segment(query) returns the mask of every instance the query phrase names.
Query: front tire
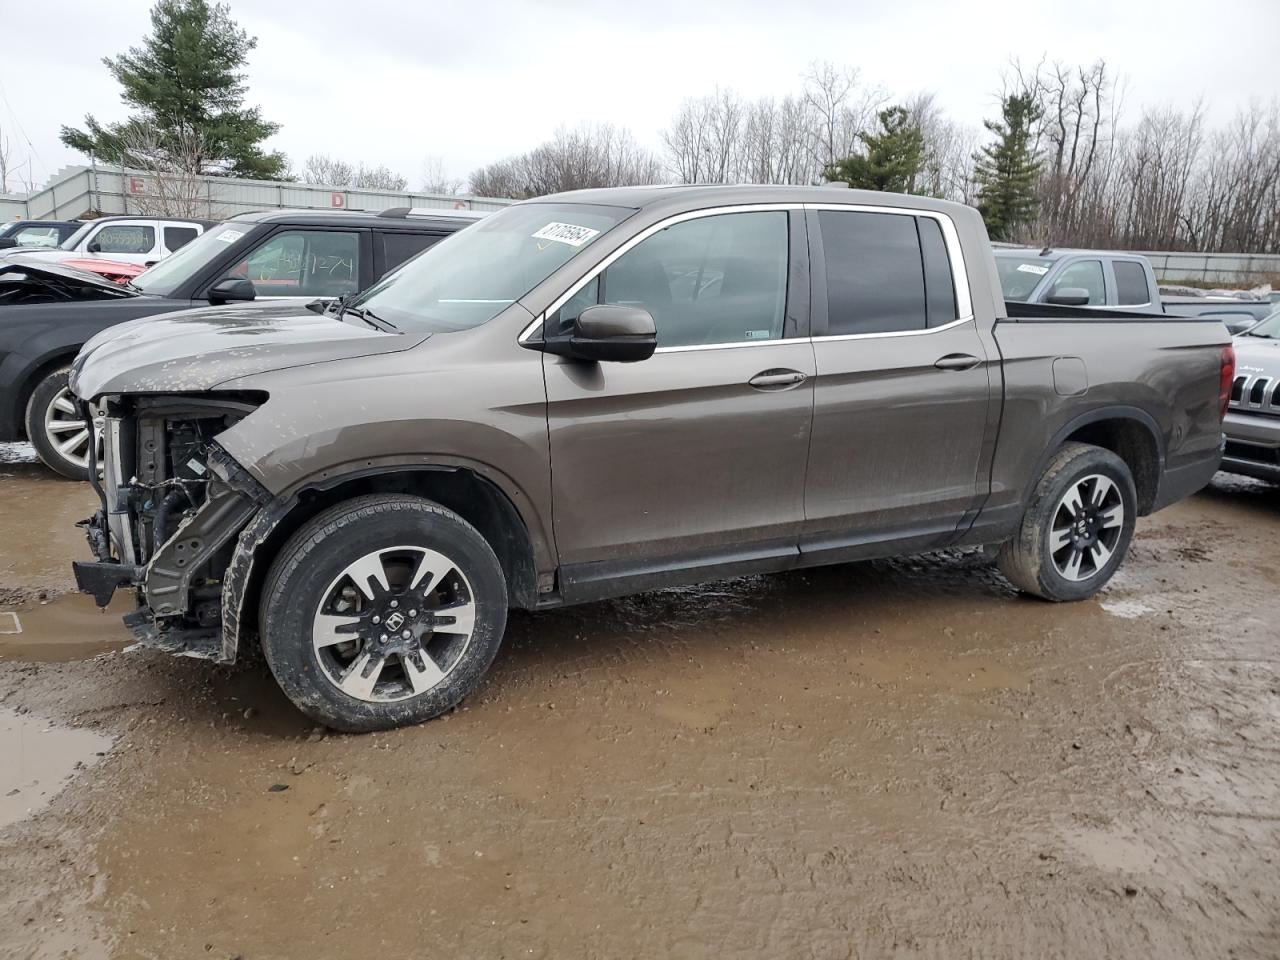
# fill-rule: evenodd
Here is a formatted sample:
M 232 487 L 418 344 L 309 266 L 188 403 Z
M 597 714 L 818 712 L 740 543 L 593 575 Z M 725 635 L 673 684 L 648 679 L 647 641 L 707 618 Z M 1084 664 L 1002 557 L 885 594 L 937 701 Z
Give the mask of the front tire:
M 339 504 L 311 520 L 289 540 L 274 561 L 264 586 L 260 609 L 262 644 L 268 665 L 286 695 L 309 717 L 339 731 L 366 732 L 426 721 L 454 707 L 476 688 L 497 654 L 505 627 L 508 603 L 505 578 L 495 554 L 480 534 L 457 514 L 422 498 L 400 495 L 368 495 Z
M 1123 460 L 1111 451 L 1085 443 L 1067 443 L 1050 461 L 1031 496 L 1016 537 L 1002 545 L 996 558 L 1001 571 L 1018 590 L 1053 601 L 1069 601 L 1090 598 L 1105 586 L 1123 560 L 1132 537 L 1137 515 L 1137 495 L 1131 472 Z
M 60 368 L 48 374 L 37 384 L 28 401 L 25 413 L 27 435 L 42 462 L 63 477 L 74 480 L 87 480 L 89 447 L 92 438 L 88 426 L 80 416 L 78 406 L 68 387 L 69 368 Z

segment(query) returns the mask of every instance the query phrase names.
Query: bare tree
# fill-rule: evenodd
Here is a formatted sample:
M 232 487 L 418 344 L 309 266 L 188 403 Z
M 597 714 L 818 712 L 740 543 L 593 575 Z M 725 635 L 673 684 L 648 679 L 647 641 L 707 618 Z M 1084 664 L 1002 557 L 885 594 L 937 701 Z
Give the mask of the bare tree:
M 430 194 L 437 194 L 451 196 L 461 194 L 465 182 L 459 178 L 452 178 L 448 176 L 442 158 L 438 156 L 429 156 L 424 159 L 422 169 L 422 192 Z
M 310 184 L 394 192 L 404 192 L 408 186 L 407 179 L 384 165 L 368 167 L 362 162 L 353 164 L 321 154 L 313 154 L 307 158 L 300 176 L 302 182 Z
M 918 93 L 904 103 L 910 123 L 921 131 L 924 150 L 924 166 L 920 188 L 924 194 L 965 203 L 976 203 L 976 184 L 974 178 L 974 157 L 981 138 L 978 130 L 952 121 L 945 117 L 934 93 Z
M 583 188 L 660 183 L 663 179 L 663 166 L 656 156 L 639 146 L 627 130 L 606 123 L 593 126 L 585 125 L 572 130 L 561 128 L 552 138 L 527 153 L 505 159 L 478 169 L 470 177 L 470 192 L 479 195 L 524 198 Z
M 120 157 L 123 167 L 143 172 L 144 193 L 129 196 L 130 202 L 138 213 L 146 215 L 197 218 L 210 217 L 212 205 L 205 179 L 201 176 L 210 147 L 195 130 L 179 130 L 162 137 L 159 132 L 140 124 L 131 124 L 119 134 Z
M 8 183 L 11 159 L 11 146 L 10 142 L 3 132 L 3 128 L 0 128 L 0 194 L 8 192 L 9 188 Z

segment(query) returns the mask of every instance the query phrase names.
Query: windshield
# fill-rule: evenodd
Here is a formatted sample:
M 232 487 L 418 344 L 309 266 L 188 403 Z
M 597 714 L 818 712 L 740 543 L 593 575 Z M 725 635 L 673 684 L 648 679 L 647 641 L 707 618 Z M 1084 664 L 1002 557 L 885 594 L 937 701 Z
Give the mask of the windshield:
M 1280 310 L 1275 310 L 1259 323 L 1246 331 L 1245 335 L 1273 339 L 1280 339 Z
M 170 296 L 184 283 L 253 229 L 254 224 L 230 222 L 211 228 L 135 278 L 131 283 L 134 288 L 146 294 L 165 297 Z
M 378 282 L 350 304 L 400 328 L 415 332 L 445 332 L 471 328 L 490 320 L 635 211 L 628 208 L 581 204 L 530 203 L 511 206 L 444 239 Z
M 87 233 L 91 230 L 94 225 L 94 221 L 88 221 L 61 243 L 60 249 L 70 251 L 74 251 L 76 247 Z
M 1053 261 L 1039 257 L 997 256 L 996 262 L 1004 299 L 1012 301 L 1027 301 L 1031 294 L 1042 278 L 1051 268 Z

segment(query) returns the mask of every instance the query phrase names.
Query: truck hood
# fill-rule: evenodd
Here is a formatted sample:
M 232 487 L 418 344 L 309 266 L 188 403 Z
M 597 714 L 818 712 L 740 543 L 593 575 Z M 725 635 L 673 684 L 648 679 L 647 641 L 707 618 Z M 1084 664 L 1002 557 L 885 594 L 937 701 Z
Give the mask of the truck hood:
M 72 391 L 86 401 L 109 394 L 205 391 L 230 380 L 294 366 L 405 350 L 420 342 L 423 337 L 378 331 L 355 319 L 349 322 L 314 313 L 301 304 L 261 303 L 198 309 L 139 319 L 109 328 L 87 341 L 73 364 L 69 381 Z
M 1244 334 L 1233 338 L 1233 344 L 1236 355 L 1236 369 L 1238 373 L 1255 376 L 1264 374 L 1271 377 L 1280 377 L 1280 339 L 1253 337 Z

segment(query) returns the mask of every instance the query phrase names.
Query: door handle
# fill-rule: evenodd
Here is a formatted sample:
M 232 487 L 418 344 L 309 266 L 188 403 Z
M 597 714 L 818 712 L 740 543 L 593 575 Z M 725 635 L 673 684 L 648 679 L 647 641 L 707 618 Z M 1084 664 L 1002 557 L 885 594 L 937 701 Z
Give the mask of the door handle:
M 963 371 L 973 368 L 981 362 L 979 358 L 966 354 L 949 354 L 937 360 L 934 365 L 937 369 L 944 370 Z
M 796 385 L 805 381 L 808 377 L 800 371 L 784 369 L 771 369 L 760 372 L 748 381 L 749 385 L 758 389 L 777 389 Z

